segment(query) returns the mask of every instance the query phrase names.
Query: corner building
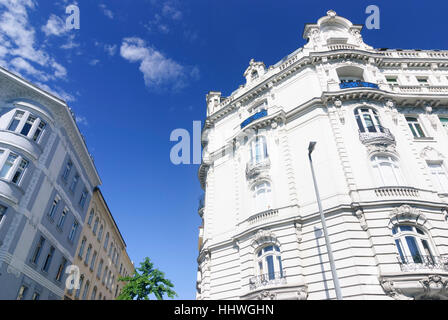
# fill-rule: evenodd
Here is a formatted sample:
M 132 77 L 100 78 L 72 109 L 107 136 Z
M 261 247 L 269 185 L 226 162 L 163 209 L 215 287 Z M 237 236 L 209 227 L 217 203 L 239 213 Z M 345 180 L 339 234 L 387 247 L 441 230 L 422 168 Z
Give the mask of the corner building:
M 244 74 L 246 82 L 226 98 L 219 91 L 207 94 L 207 116 L 202 134 L 204 153 L 198 176 L 205 195 L 198 210 L 203 222 L 200 229 L 197 288 L 197 299 L 335 299 L 335 293 L 315 195 L 308 156 L 309 141 L 318 142 L 312 156 L 341 288 L 344 299 L 447 299 L 448 278 L 448 51 L 376 49 L 366 44 L 361 36 L 362 25 L 354 25 L 331 10 L 314 24 L 306 24 L 303 34 L 308 43 L 269 68 L 262 63 L 252 60 Z
M 73 263 L 76 249 L 94 186 L 100 185 L 101 181 L 83 138 L 76 124 L 73 114 L 65 102 L 0 67 L 0 300 L 54 300 L 64 298 L 66 276 L 65 268 Z

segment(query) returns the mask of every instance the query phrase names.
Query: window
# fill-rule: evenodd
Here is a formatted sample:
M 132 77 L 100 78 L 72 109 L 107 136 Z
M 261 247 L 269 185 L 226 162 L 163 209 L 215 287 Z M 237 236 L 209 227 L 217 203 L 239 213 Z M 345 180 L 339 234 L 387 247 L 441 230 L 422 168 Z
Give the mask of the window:
M 96 298 L 97 288 L 96 285 L 93 289 L 91 297 L 91 300 L 95 300 Z
M 109 233 L 107 233 L 105 239 L 104 245 L 104 249 L 107 250 L 109 239 Z
M 377 111 L 371 108 L 357 108 L 354 112 L 356 121 L 358 125 L 360 132 L 364 133 L 365 132 L 384 132 L 384 129 L 381 124 Z
M 90 270 L 93 271 L 94 269 L 95 264 L 97 256 L 97 252 L 95 251 L 92 257 L 91 263 L 90 266 Z
M 50 247 L 49 251 L 46 258 L 43 266 L 42 269 L 44 272 L 48 272 L 49 269 L 54 255 L 55 249 L 54 247 Z
M 371 158 L 373 168 L 377 183 L 381 186 L 396 186 L 404 184 L 404 180 L 400 169 L 397 160 L 393 157 L 385 155 L 387 156 L 375 156 Z
M 105 284 L 106 277 L 108 273 L 108 267 L 106 266 L 103 276 L 102 281 L 103 284 Z
M 417 79 L 418 83 L 422 85 L 427 84 L 428 84 L 428 77 L 417 77 Z
M 60 265 L 59 266 L 55 280 L 60 282 L 63 276 L 64 272 L 67 262 L 67 260 L 63 257 Z
M 100 291 L 98 298 L 98 300 L 101 300 L 102 297 L 102 293 Z
M 93 234 L 96 235 L 98 227 L 99 222 L 99 218 L 96 218 L 93 229 Z
M 255 69 L 251 74 L 251 79 L 254 80 L 258 78 L 259 76 L 257 71 Z
M 14 132 L 17 128 L 24 114 L 24 112 L 22 111 L 16 111 L 16 112 L 8 128 L 9 131 L 13 131 Z
M 253 196 L 255 212 L 259 212 L 264 211 L 270 209 L 272 197 L 271 196 L 271 186 L 269 182 L 265 181 L 254 186 L 252 192 L 253 190 Z
M 77 231 L 79 226 L 79 223 L 75 220 L 72 226 L 72 228 L 69 234 L 69 235 L 68 239 L 72 242 L 73 242 L 76 236 Z
M 46 123 L 41 120 L 35 131 L 32 139 L 34 140 L 32 141 L 38 142 L 39 138 L 44 130 L 46 126 Z
M 22 285 L 19 290 L 17 297 L 17 300 L 25 300 L 25 297 L 28 291 L 28 287 L 24 285 Z
M 86 189 L 84 189 L 81 195 L 79 203 L 82 206 L 80 207 L 84 207 L 87 197 L 87 193 L 88 193 Z
M 119 286 L 117 285 L 116 284 L 116 288 L 114 296 L 116 298 L 118 294 L 118 292 Z
M 97 277 L 99 280 L 101 276 L 102 266 L 103 268 L 103 263 L 104 263 L 102 259 L 101 258 L 98 268 L 97 273 Z
M 250 146 L 251 148 L 251 160 L 252 164 L 257 164 L 268 158 L 266 139 L 264 136 L 258 136 L 253 140 L 252 141 Z
M 2 205 L 0 205 L 0 225 L 6 213 L 7 209 L 8 208 Z
M 38 242 L 34 252 L 33 255 L 32 259 L 32 263 L 37 264 L 43 247 L 45 242 L 45 239 L 42 237 L 40 237 L 39 242 Z
M 84 237 L 81 243 L 81 244 L 78 255 L 81 259 L 83 256 L 83 254 L 85 247 L 86 242 L 86 238 Z
M 90 246 L 89 244 L 86 255 L 84 262 L 87 266 L 89 261 L 92 248 L 91 244 Z
M 426 263 L 434 261 L 434 257 L 432 247 L 431 249 L 429 238 L 421 228 L 415 226 L 409 225 L 399 225 L 394 227 L 392 231 L 397 250 L 401 260 L 404 263 Z
M 442 125 L 448 133 L 448 118 L 441 117 L 440 120 L 442 124 Z
M 257 256 L 257 267 L 259 275 L 268 279 L 271 280 L 283 278 L 283 272 L 281 256 L 279 247 L 274 245 L 268 245 L 258 251 Z
M 80 177 L 79 174 L 76 173 L 70 186 L 70 191 L 74 192 L 76 188 L 76 186 L 78 182 Z
M 25 123 L 20 133 L 21 134 L 25 136 L 29 136 L 28 135 L 33 125 L 37 118 L 35 116 L 31 115 L 29 115 L 28 118 Z
M 52 219 L 54 219 L 55 214 L 57 210 L 60 200 L 59 196 L 56 196 L 56 197 L 53 202 L 52 206 L 50 207 L 50 211 L 48 212 L 48 216 Z
M 417 138 L 424 138 L 425 136 L 424 132 L 421 125 L 416 117 L 406 117 L 407 122 L 409 127 L 412 132 L 414 137 Z
M 20 184 L 19 183 L 24 172 L 28 165 L 28 161 L 19 156 L 13 152 L 9 152 L 7 156 L 6 160 L 0 172 L 0 177 L 7 180 L 11 179 L 11 183 L 12 182 L 16 184 Z M 0 155 L 4 153 L 1 150 Z
M 396 84 L 398 83 L 397 78 L 397 76 L 386 76 L 386 81 L 391 84 Z
M 63 173 L 62 177 L 66 182 L 68 178 L 72 169 L 73 165 L 72 161 L 69 160 L 67 163 Z
M 65 222 L 68 210 L 66 207 L 61 214 L 60 218 L 58 222 L 57 227 L 62 230 L 63 226 Z
M 448 178 L 447 173 L 442 163 L 428 163 L 428 166 L 430 170 L 433 183 L 439 192 L 444 193 L 448 193 Z
M 99 230 L 97 239 L 100 241 L 101 241 L 102 236 L 104 228 L 102 224 Z
M 76 293 L 75 298 L 79 298 L 81 290 L 83 285 L 84 279 L 84 275 L 81 275 L 79 282 L 79 288 Z
M 86 300 L 88 294 L 90 283 L 91 282 L 87 280 L 85 285 L 84 290 L 82 297 L 82 300 Z
M 90 227 L 94 216 L 94 209 L 91 209 L 91 210 L 88 220 L 88 224 Z
M 40 300 L 40 294 L 38 292 L 34 292 L 32 298 L 33 302 L 34 301 Z
M 17 184 L 19 183 L 24 172 L 28 165 L 28 161 L 21 158 L 20 163 L 12 179 L 12 183 Z

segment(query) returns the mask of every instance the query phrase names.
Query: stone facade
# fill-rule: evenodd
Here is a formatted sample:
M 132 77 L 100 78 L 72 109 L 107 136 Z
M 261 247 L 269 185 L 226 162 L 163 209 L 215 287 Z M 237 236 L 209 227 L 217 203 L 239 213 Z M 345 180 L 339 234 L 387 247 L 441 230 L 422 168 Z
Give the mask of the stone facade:
M 66 290 L 66 295 L 67 299 L 98 300 L 113 300 L 118 296 L 124 284 L 119 278 L 133 275 L 134 271 L 134 267 L 126 251 L 126 244 L 119 230 L 102 194 L 99 188 L 95 188 L 93 195 L 84 224 L 84 228 L 81 235 L 76 254 L 75 260 L 75 264 L 79 269 L 80 279 L 78 289 Z
M 314 24 L 306 24 L 303 35 L 308 43 L 269 68 L 253 59 L 244 73 L 247 82 L 227 97 L 214 90 L 207 95 L 207 118 L 202 132 L 203 158 L 198 174 L 205 196 L 199 210 L 203 223 L 200 229 L 197 289 L 197 299 L 335 299 L 335 293 L 313 185 L 308 155 L 309 141 L 317 141 L 313 160 L 339 279 L 344 299 L 448 299 L 448 172 L 448 51 L 375 49 L 363 42 L 361 28 L 331 10 Z

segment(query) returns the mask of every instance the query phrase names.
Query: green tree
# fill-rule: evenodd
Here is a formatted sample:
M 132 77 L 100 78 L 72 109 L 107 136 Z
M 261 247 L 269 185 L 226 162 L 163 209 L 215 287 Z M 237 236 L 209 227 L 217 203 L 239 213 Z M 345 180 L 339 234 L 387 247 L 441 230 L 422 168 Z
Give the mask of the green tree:
M 150 300 L 150 295 L 153 294 L 159 300 L 163 300 L 163 296 L 166 294 L 169 298 L 173 298 L 178 295 L 173 290 L 174 286 L 171 281 L 165 278 L 165 274 L 159 270 L 154 268 L 153 264 L 147 256 L 144 261 L 140 264 L 140 268 L 136 269 L 133 276 L 120 278 L 119 281 L 125 281 L 126 283 L 117 299 L 118 300 Z

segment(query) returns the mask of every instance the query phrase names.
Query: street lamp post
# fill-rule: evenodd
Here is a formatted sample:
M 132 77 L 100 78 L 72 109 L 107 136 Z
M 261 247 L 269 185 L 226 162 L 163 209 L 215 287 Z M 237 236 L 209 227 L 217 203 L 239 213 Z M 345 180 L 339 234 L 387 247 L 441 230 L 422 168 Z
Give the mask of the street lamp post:
M 309 158 L 311 169 L 314 185 L 317 201 L 321 219 L 322 226 L 325 238 L 326 246 L 329 260 L 331 268 L 332 276 L 336 293 L 337 299 L 342 300 L 342 296 L 338 278 L 337 274 L 333 255 L 331 245 L 328 234 L 325 219 L 323 212 L 318 188 L 314 170 L 312 159 L 311 155 L 316 145 L 316 142 L 310 142 L 308 150 L 309 152 Z

